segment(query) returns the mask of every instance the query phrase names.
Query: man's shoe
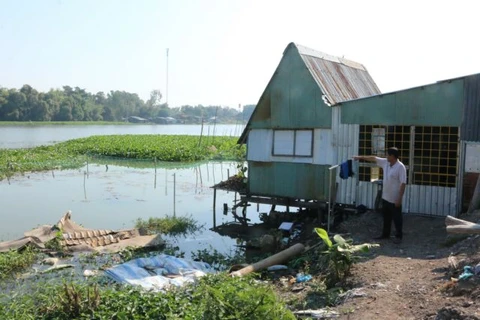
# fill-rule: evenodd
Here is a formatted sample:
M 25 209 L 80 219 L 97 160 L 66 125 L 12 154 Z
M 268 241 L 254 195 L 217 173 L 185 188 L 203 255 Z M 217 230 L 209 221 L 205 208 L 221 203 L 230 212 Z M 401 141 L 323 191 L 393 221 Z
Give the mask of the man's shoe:
M 401 244 L 402 242 L 402 238 L 397 238 L 397 237 L 393 239 L 393 243 L 396 244 Z
M 383 235 L 379 235 L 381 236 L 374 237 L 373 240 L 380 240 L 387 239 L 390 237 Z

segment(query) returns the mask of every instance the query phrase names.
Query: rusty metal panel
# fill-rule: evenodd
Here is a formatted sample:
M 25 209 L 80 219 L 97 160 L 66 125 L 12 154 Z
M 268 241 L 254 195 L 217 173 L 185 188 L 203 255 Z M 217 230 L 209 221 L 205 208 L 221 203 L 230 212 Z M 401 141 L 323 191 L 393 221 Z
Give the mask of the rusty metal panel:
M 342 58 L 336 57 L 298 45 L 296 46 L 307 67 L 331 105 L 334 105 L 340 102 L 376 95 L 381 93 L 378 87 L 366 69 L 362 64 Z
M 463 120 L 463 124 L 461 130 L 461 140 L 479 142 L 480 140 L 480 74 L 469 76 L 464 78 L 464 101 Z

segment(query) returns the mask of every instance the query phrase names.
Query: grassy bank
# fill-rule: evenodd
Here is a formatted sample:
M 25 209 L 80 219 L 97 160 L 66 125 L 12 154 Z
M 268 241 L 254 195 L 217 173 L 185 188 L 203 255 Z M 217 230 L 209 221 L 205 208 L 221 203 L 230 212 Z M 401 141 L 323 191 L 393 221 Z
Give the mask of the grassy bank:
M 87 279 L 78 276 L 84 268 L 101 269 L 137 258 L 147 258 L 153 253 L 142 249 L 127 248 L 117 254 L 107 254 L 102 256 L 96 253 L 80 255 L 78 262 L 81 269 L 62 269 L 53 274 L 33 271 L 32 263 L 41 261 L 45 254 L 27 248 L 20 253 L 13 251 L 0 254 L 0 319 L 213 319 L 272 319 L 295 319 L 282 299 L 277 296 L 273 286 L 259 281 L 253 276 L 242 278 L 232 277 L 223 271 L 200 278 L 196 283 L 159 293 L 142 290 L 133 286 L 125 286 L 113 282 L 103 274 Z M 136 226 L 170 235 L 183 234 L 192 234 L 203 227 L 196 221 L 190 218 L 167 217 L 161 218 L 151 218 L 146 221 L 138 220 Z M 235 261 L 217 252 L 198 251 L 193 257 L 224 270 Z M 177 249 L 166 246 L 160 252 L 177 256 L 182 255 Z
M 146 292 L 132 287 L 116 286 L 106 286 L 100 287 L 94 283 L 52 285 L 47 283 L 32 287 L 29 294 L 11 296 L 4 294 L 0 294 L 0 319 L 180 319 L 209 319 L 213 320 L 234 319 L 256 319 L 269 320 L 296 319 L 293 315 L 277 297 L 270 286 L 259 284 L 253 278 L 242 279 L 229 276 L 225 274 L 202 277 L 196 286 L 190 285 L 186 287 L 161 293 Z
M 175 162 L 190 162 L 208 160 L 243 160 L 245 156 L 245 147 L 236 144 L 237 138 L 231 137 L 204 137 L 180 135 L 109 135 L 107 136 L 95 136 L 67 141 L 50 146 L 43 146 L 27 149 L 0 149 L 0 179 L 22 172 L 76 168 L 82 166 L 89 158 L 102 157 L 100 158 L 111 157 L 118 159 L 128 159 Z

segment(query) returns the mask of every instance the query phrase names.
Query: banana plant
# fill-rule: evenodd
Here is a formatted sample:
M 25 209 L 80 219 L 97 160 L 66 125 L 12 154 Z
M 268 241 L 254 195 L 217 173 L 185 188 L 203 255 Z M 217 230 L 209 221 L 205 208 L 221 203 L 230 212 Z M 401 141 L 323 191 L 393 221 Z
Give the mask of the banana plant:
M 335 235 L 332 242 L 326 230 L 319 228 L 315 228 L 315 231 L 325 244 L 327 248 L 322 253 L 324 262 L 328 272 L 334 277 L 330 280 L 335 283 L 342 280 L 349 275 L 351 267 L 358 258 L 357 253 L 367 253 L 371 248 L 380 246 L 377 244 L 365 243 L 356 245 L 352 244 L 352 240 L 345 240 L 341 235 Z

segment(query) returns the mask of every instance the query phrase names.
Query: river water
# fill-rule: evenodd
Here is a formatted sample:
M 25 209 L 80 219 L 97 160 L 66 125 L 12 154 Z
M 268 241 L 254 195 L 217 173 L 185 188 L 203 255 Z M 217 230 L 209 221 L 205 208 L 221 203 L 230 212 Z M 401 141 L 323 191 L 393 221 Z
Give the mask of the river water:
M 244 127 L 243 125 L 222 125 L 207 124 L 202 127 L 201 125 L 164 125 L 126 124 L 124 125 L 36 125 L 0 126 L 0 149 L 19 148 L 27 148 L 42 145 L 48 145 L 67 140 L 97 135 L 134 134 L 163 134 L 167 135 L 171 134 L 198 135 L 202 134 L 208 136 L 214 135 L 219 136 L 240 136 Z
M 186 253 L 212 247 L 224 253 L 231 252 L 237 240 L 223 236 L 209 230 L 213 225 L 213 185 L 236 173 L 237 162 L 208 162 L 191 164 L 179 163 L 157 163 L 156 168 L 153 163 L 124 161 L 102 160 L 102 163 L 90 163 L 81 168 L 73 170 L 59 170 L 19 175 L 0 181 L 1 218 L 0 229 L 0 240 L 10 240 L 22 237 L 24 232 L 40 225 L 56 223 L 67 210 L 71 210 L 74 221 L 88 228 L 115 229 L 132 228 L 137 218 L 162 217 L 167 215 L 186 216 L 191 217 L 204 226 L 204 230 L 193 235 L 177 239 L 179 248 Z M 169 126 L 154 126 L 146 125 L 122 126 L 48 126 L 0 127 L 0 146 L 12 148 L 28 147 L 97 134 L 200 134 L 200 126 L 173 125 Z M 233 221 L 231 214 L 223 215 L 223 204 L 233 205 L 235 195 L 231 192 L 219 191 L 217 195 L 215 225 Z M 215 134 L 221 136 L 221 129 L 225 132 L 242 132 L 235 126 L 217 126 Z M 256 205 L 248 208 L 247 214 L 253 223 L 259 222 Z M 260 211 L 264 211 L 268 208 L 260 206 Z M 204 134 L 208 134 L 208 128 L 204 128 Z

